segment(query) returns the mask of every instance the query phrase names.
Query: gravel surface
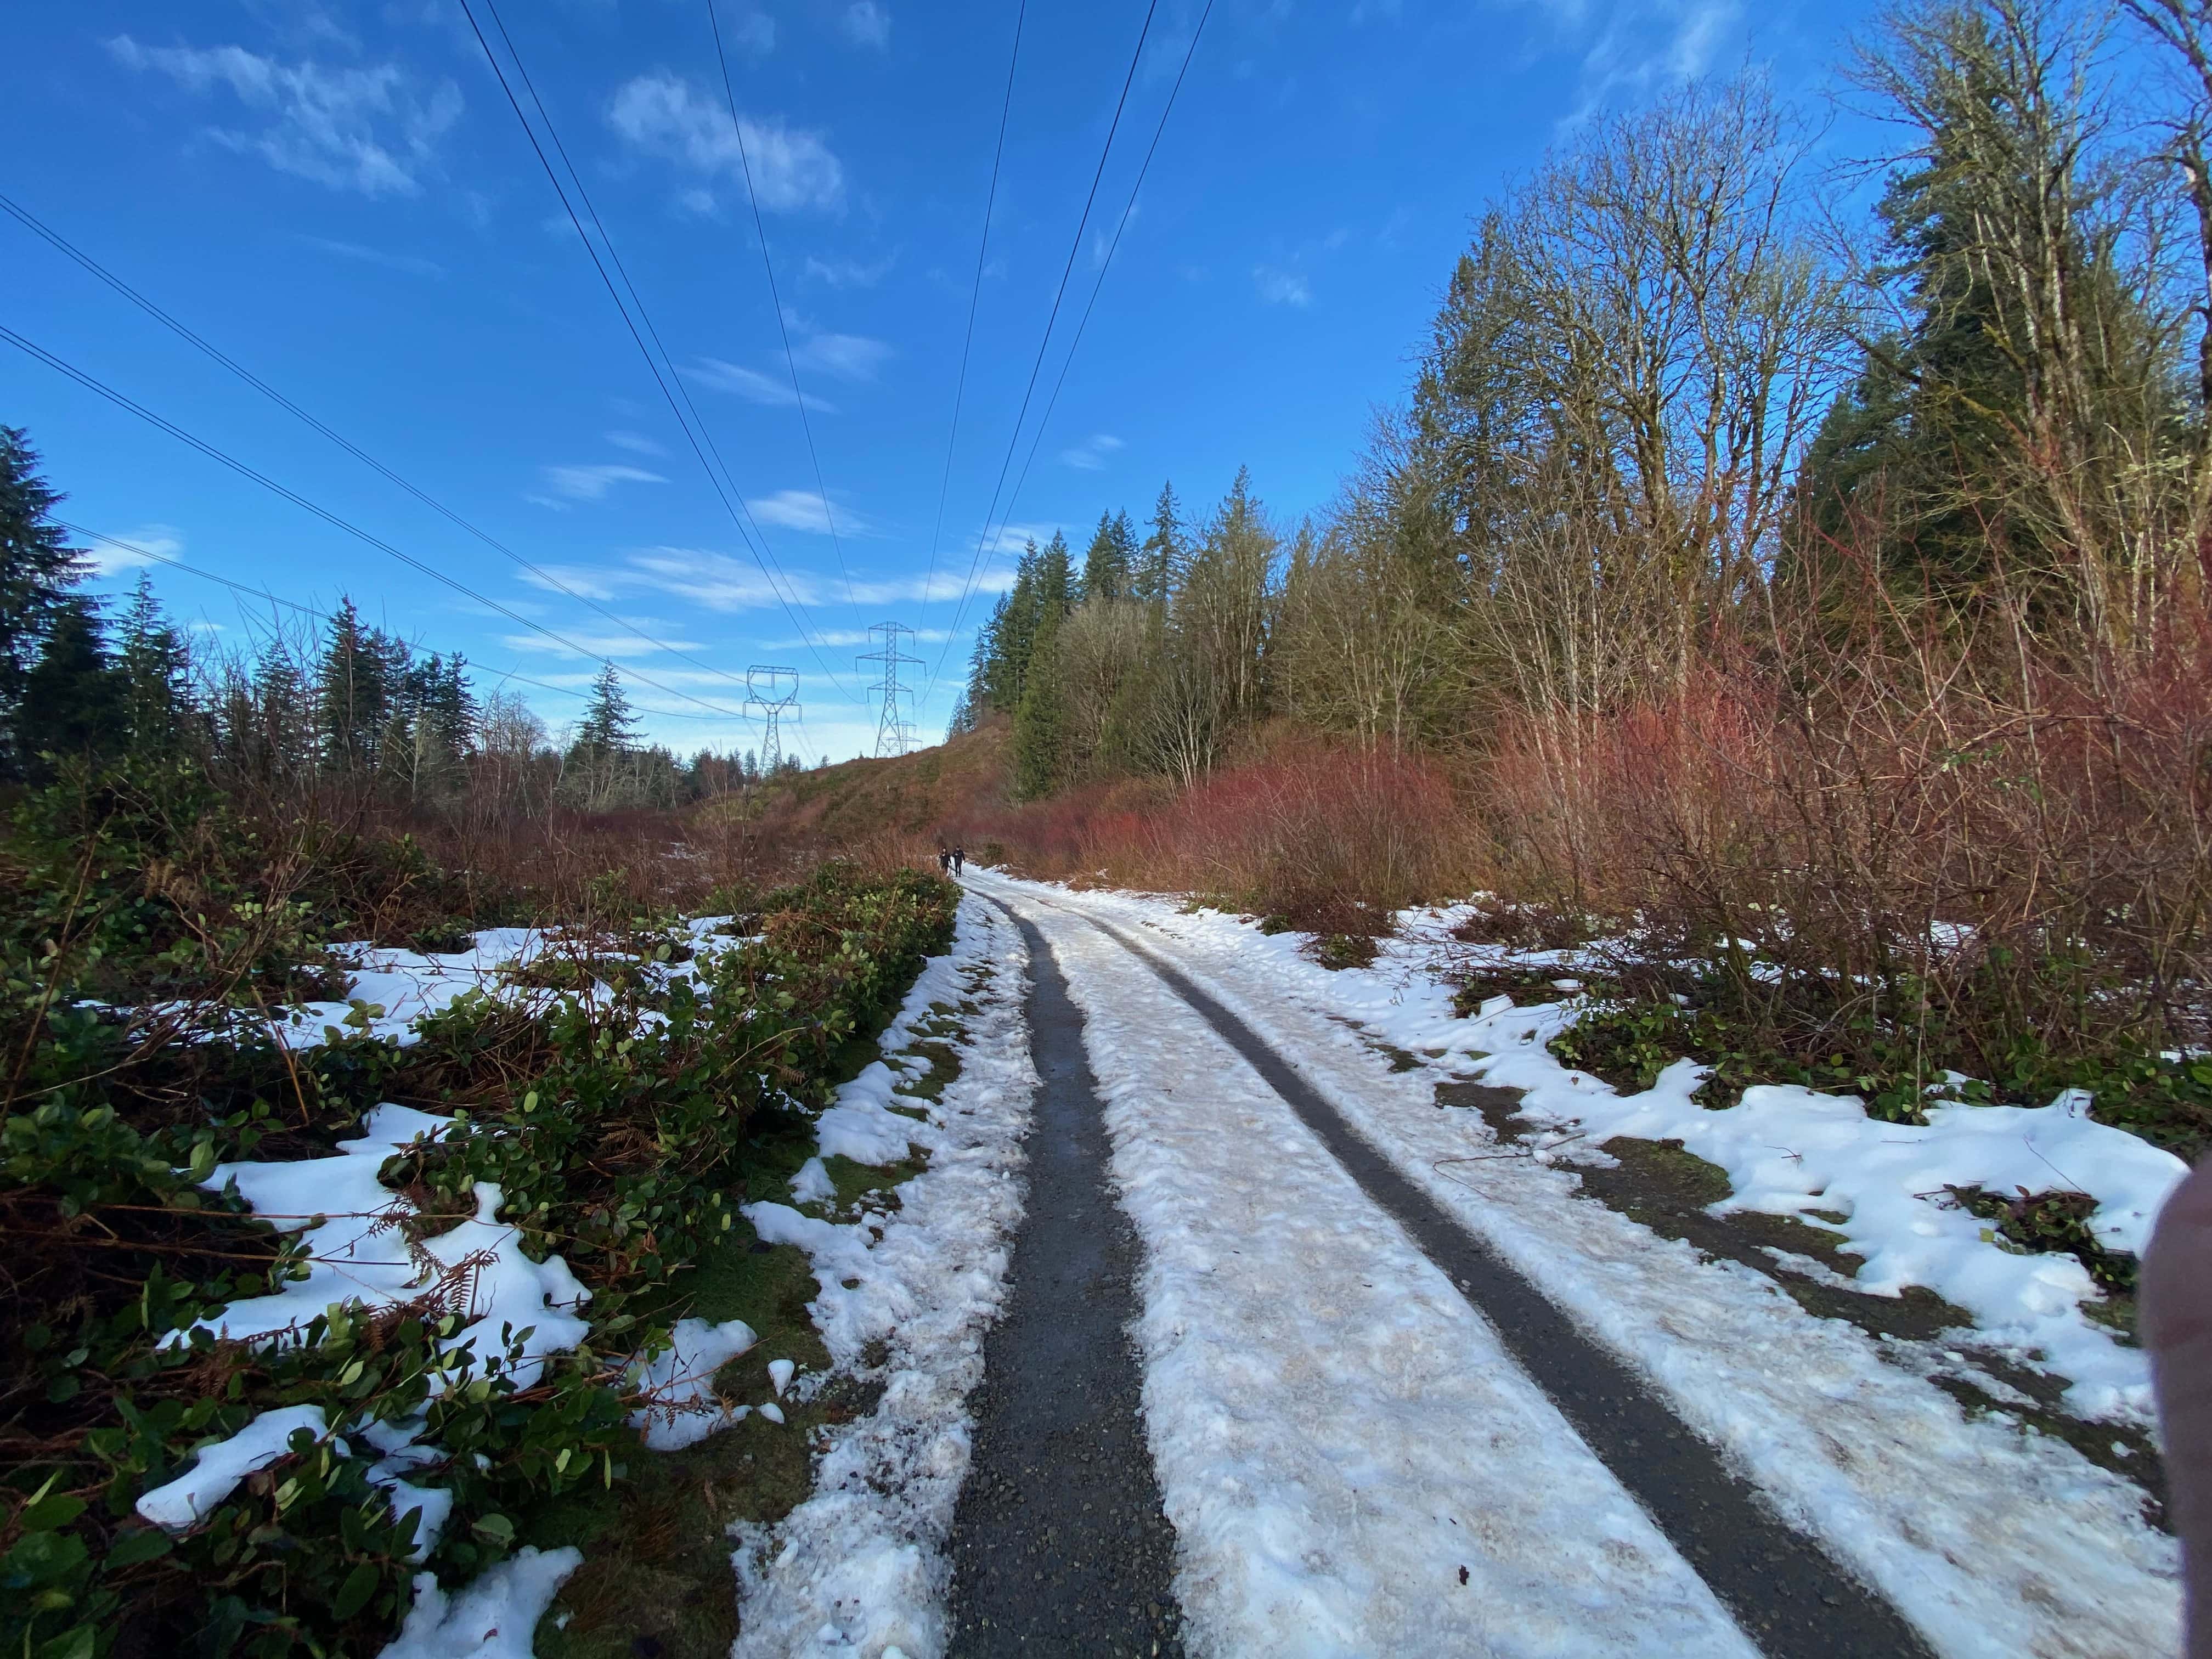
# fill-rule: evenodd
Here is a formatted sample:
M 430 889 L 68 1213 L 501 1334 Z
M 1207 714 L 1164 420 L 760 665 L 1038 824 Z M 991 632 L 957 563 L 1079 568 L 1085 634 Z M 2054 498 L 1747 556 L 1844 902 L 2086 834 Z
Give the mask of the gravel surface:
M 951 1652 L 957 1656 L 1011 1654 L 1180 1655 L 1180 1613 L 1171 1591 L 1175 1546 L 1143 1431 L 1140 1364 L 1127 1332 L 1135 1316 L 1136 1237 L 1108 1187 L 1109 1145 L 1083 1041 L 1083 1024 L 1050 951 L 1035 927 L 1016 917 L 1030 952 L 1030 1043 L 1042 1085 L 1030 1143 L 1026 1217 L 1015 1237 L 1006 1312 L 985 1340 L 983 1382 L 973 1396 L 973 1461 L 953 1521 Z

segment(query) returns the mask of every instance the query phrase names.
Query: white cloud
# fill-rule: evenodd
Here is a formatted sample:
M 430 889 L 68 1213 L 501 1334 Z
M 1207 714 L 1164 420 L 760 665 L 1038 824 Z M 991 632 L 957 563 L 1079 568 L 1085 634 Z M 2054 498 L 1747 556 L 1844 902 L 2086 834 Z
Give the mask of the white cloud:
M 800 611 L 851 603 L 862 605 L 957 601 L 967 586 L 965 571 L 940 568 L 927 578 L 915 574 L 858 580 L 848 586 L 841 578 L 787 568 L 779 593 L 756 564 L 715 551 L 672 545 L 628 550 L 617 567 L 541 566 L 542 577 L 526 573 L 526 580 L 549 590 L 556 581 L 574 593 L 605 602 L 627 592 L 650 592 L 673 597 L 720 614 L 778 608 L 786 598 Z M 981 574 L 975 591 L 988 596 L 1009 590 L 1015 578 L 1012 568 L 994 568 Z
M 1061 452 L 1060 458 L 1065 465 L 1079 470 L 1089 471 L 1103 470 L 1109 456 L 1125 447 L 1122 440 L 1111 434 L 1100 432 Z
M 605 441 L 614 447 L 635 453 L 657 456 L 665 453 L 661 445 L 646 435 L 628 430 L 614 430 L 604 434 Z
M 875 0 L 855 0 L 843 13 L 841 26 L 848 39 L 858 46 L 881 50 L 888 48 L 890 28 L 890 17 L 887 9 Z
M 809 255 L 804 266 L 805 274 L 837 289 L 874 287 L 892 270 L 896 258 L 895 252 L 874 263 L 840 259 L 826 260 Z
M 888 343 L 866 337 L 833 332 L 816 332 L 794 348 L 793 356 L 801 365 L 850 381 L 873 380 L 878 367 L 894 353 Z
M 830 629 L 816 631 L 811 640 L 787 639 L 767 641 L 764 648 L 774 650 L 801 650 L 811 644 L 825 648 L 850 647 L 880 643 L 878 637 L 864 629 Z M 922 628 L 910 630 L 906 638 L 919 643 L 941 643 L 951 638 L 951 630 L 942 628 Z
M 747 498 L 747 506 L 754 518 L 768 524 L 813 534 L 830 534 L 833 530 L 841 536 L 864 536 L 874 534 L 872 526 L 852 510 L 825 504 L 820 493 L 798 489 L 784 489 L 765 497 Z
M 239 153 L 257 155 L 276 170 L 372 197 L 419 194 L 422 175 L 434 169 L 437 142 L 458 121 L 464 105 L 459 88 L 448 78 L 425 84 L 397 64 L 331 69 L 308 61 L 288 65 L 239 47 L 145 47 L 126 34 L 107 41 L 109 52 L 128 69 L 163 73 L 188 92 L 204 96 L 226 89 L 246 108 L 273 117 L 270 125 L 255 133 L 215 126 L 207 136 Z
M 688 82 L 668 73 L 637 76 L 618 89 L 607 112 L 609 125 L 631 146 L 709 178 L 726 178 L 742 186 L 748 157 L 752 183 L 763 210 L 834 210 L 842 203 L 842 167 L 817 132 L 789 128 L 780 117 L 740 117 L 743 149 L 723 101 L 696 91 Z
M 632 657 L 665 651 L 695 651 L 706 648 L 702 641 L 680 640 L 662 641 L 641 634 L 585 633 L 572 631 L 565 635 L 567 644 L 535 634 L 504 635 L 502 643 L 511 649 L 522 652 L 546 653 L 570 658 Z
M 185 549 L 180 531 L 167 524 L 150 524 L 115 538 L 113 542 L 96 542 L 82 562 L 95 578 L 111 577 L 126 570 L 146 567 L 164 559 L 181 557 Z
M 1255 267 L 1253 275 L 1257 290 L 1261 299 L 1267 303 L 1304 307 L 1310 306 L 1312 295 L 1309 284 L 1301 274 L 1263 264 Z
M 621 483 L 665 483 L 664 477 L 623 463 L 580 465 L 546 466 L 540 472 L 552 497 L 533 495 L 527 498 L 537 503 L 562 508 L 573 501 L 599 501 L 605 498 L 614 484 Z
M 301 234 L 295 239 L 303 244 L 340 257 L 410 274 L 442 278 L 447 273 L 445 266 L 427 258 L 409 255 L 395 254 L 362 245 Z
M 799 401 L 787 376 L 774 375 L 708 356 L 679 370 L 687 378 L 711 390 L 731 392 L 759 404 L 773 407 L 787 407 Z M 827 414 L 837 413 L 836 406 L 809 393 L 805 401 L 809 410 Z
M 725 40 L 756 57 L 762 57 L 772 52 L 776 43 L 776 26 L 773 18 L 763 11 L 751 11 L 723 33 Z

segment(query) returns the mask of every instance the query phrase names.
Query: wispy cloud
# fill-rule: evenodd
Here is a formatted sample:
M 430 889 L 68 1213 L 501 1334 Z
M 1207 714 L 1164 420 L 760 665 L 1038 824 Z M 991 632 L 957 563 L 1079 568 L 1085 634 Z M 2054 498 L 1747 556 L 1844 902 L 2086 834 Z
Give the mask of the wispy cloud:
M 895 252 L 872 263 L 846 259 L 824 259 L 811 255 L 805 260 L 805 275 L 836 289 L 873 288 L 894 268 L 896 257 Z
M 795 347 L 793 354 L 799 365 L 849 381 L 872 381 L 880 365 L 894 354 L 888 343 L 867 337 L 833 332 L 812 332 Z
M 661 445 L 647 436 L 633 431 L 614 430 L 604 434 L 605 441 L 616 447 L 637 454 L 657 456 L 665 453 Z
M 764 648 L 773 650 L 803 650 L 811 643 L 824 648 L 852 647 L 878 643 L 877 637 L 865 629 L 828 629 L 816 631 L 811 641 L 794 638 L 766 641 Z M 907 637 L 919 643 L 941 643 L 951 638 L 951 630 L 942 628 L 914 629 Z
M 888 49 L 891 21 L 888 9 L 876 0 L 854 0 L 842 15 L 841 27 L 847 38 L 857 46 L 879 50 Z
M 526 498 L 538 504 L 562 509 L 576 501 L 595 502 L 604 500 L 615 484 L 624 483 L 662 483 L 667 481 L 661 476 L 624 464 L 546 466 L 540 472 L 550 495 L 532 495 Z
M 634 77 L 617 90 L 607 112 L 608 125 L 631 147 L 669 161 L 705 179 L 732 181 L 742 189 L 746 161 L 760 205 L 768 210 L 833 210 L 842 204 L 843 168 L 818 132 L 789 127 L 781 118 L 740 115 L 738 129 L 733 130 L 724 101 L 694 88 L 689 82 L 665 72 Z
M 124 34 L 106 42 L 111 55 L 127 69 L 162 74 L 196 96 L 228 91 L 243 108 L 270 118 L 257 131 L 211 126 L 206 137 L 237 152 L 257 155 L 276 170 L 369 197 L 419 194 L 423 176 L 435 169 L 437 142 L 456 124 L 465 106 L 460 91 L 450 78 L 426 82 L 394 63 L 364 68 L 329 68 L 313 62 L 285 64 L 235 46 L 212 47 L 149 47 Z
M 1065 465 L 1083 471 L 1102 471 L 1111 454 L 1125 447 L 1123 440 L 1110 434 L 1098 433 L 1061 452 L 1060 459 Z
M 1256 289 L 1262 301 L 1269 304 L 1291 306 L 1302 308 L 1310 306 L 1312 296 L 1310 286 L 1303 274 L 1262 264 L 1255 267 L 1253 274 Z
M 747 498 L 746 504 L 754 518 L 767 524 L 812 534 L 836 534 L 851 537 L 872 536 L 876 533 L 872 525 L 852 509 L 825 502 L 819 492 L 785 489 L 768 496 Z
M 773 52 L 776 43 L 777 31 L 774 18 L 763 11 L 754 10 L 747 13 L 733 25 L 723 27 L 723 38 L 726 42 L 757 58 L 765 56 Z
M 502 644 L 518 652 L 548 653 L 568 658 L 636 657 L 667 651 L 696 651 L 706 648 L 702 641 L 681 640 L 662 641 L 641 634 L 585 633 L 572 630 L 565 635 L 566 644 L 532 633 L 502 635 Z
M 680 372 L 688 379 L 710 390 L 730 392 L 767 407 L 793 406 L 799 400 L 787 375 L 769 374 L 708 356 L 681 368 Z M 825 414 L 836 414 L 836 406 L 808 392 L 805 400 L 807 410 Z
M 83 562 L 95 578 L 111 577 L 126 570 L 148 567 L 163 558 L 179 558 L 185 550 L 182 533 L 174 526 L 165 524 L 150 524 L 118 536 L 115 540 L 130 544 L 126 547 L 95 541 Z
M 627 593 L 653 592 L 679 599 L 694 606 L 723 614 L 775 608 L 787 601 L 802 610 L 848 604 L 849 589 L 842 577 L 786 568 L 781 585 L 772 584 L 755 563 L 713 550 L 672 545 L 629 550 L 616 566 L 540 566 L 544 579 L 526 572 L 526 580 L 550 590 L 554 582 L 574 593 L 605 603 Z M 955 601 L 966 588 L 965 571 L 940 569 L 926 579 L 919 574 L 858 580 L 850 584 L 849 602 L 865 606 Z M 975 590 L 988 595 L 1009 590 L 1015 578 L 1012 570 L 995 568 L 981 574 Z
M 416 256 L 392 253 L 362 245 L 312 235 L 298 234 L 294 239 L 306 246 L 340 257 L 412 275 L 441 278 L 447 275 L 446 267 L 434 261 Z

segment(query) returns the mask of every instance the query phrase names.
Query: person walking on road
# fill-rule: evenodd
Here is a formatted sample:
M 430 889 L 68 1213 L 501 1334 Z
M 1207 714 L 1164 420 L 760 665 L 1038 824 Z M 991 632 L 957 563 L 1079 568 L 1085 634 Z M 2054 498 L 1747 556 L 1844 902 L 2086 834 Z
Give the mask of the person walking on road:
M 953 854 L 941 845 L 939 855 L 941 873 L 950 873 L 953 866 Z
M 964 848 L 956 845 L 951 851 L 951 865 L 952 872 L 956 878 L 961 874 L 964 866 Z

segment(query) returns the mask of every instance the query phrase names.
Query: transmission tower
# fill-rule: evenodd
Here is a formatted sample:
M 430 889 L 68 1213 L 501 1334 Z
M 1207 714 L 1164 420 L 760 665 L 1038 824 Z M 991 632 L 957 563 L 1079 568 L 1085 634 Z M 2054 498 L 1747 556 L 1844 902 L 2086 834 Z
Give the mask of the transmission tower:
M 787 712 L 795 716 L 799 711 L 797 670 L 787 666 L 752 665 L 746 670 L 747 711 L 759 710 L 765 729 L 760 751 L 763 776 L 772 775 L 780 769 L 782 757 L 779 720 Z
M 904 717 L 899 699 L 914 697 L 914 689 L 899 684 L 899 669 L 902 664 L 924 666 L 923 659 L 903 653 L 899 649 L 899 635 L 912 636 L 914 630 L 893 621 L 872 625 L 868 630 L 871 635 L 883 637 L 882 649 L 859 656 L 859 663 L 881 663 L 882 677 L 869 690 L 881 695 L 883 701 L 874 753 L 879 757 L 905 754 L 914 741 L 914 725 Z

